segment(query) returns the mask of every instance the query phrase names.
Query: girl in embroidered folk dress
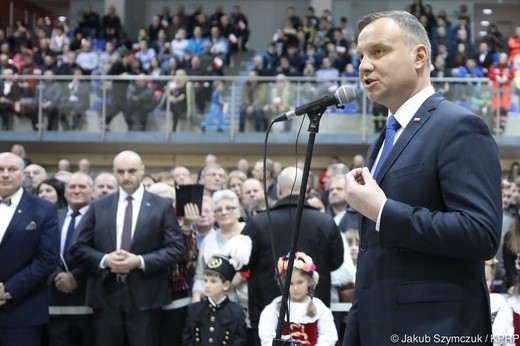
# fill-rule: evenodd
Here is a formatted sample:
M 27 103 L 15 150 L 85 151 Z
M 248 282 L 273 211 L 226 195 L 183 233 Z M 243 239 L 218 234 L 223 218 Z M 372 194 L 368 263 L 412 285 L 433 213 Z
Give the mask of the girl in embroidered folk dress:
M 293 273 L 290 282 L 290 286 L 288 310 L 290 311 L 290 323 L 284 322 L 283 335 L 289 334 L 295 340 L 306 346 L 334 346 L 338 338 L 331 310 L 319 299 L 312 296 L 319 279 L 319 275 L 311 257 L 302 252 L 297 252 L 295 256 Z M 275 337 L 282 296 L 276 298 L 262 310 L 259 322 L 259 336 L 261 340 L 262 346 L 271 346 Z M 284 282 L 288 264 L 289 255 L 279 257 L 276 273 Z

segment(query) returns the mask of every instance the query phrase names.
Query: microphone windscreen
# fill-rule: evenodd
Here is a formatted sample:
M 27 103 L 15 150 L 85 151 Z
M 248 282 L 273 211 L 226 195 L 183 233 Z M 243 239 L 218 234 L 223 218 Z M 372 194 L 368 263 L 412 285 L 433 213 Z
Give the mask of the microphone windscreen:
M 341 85 L 336 91 L 336 95 L 340 104 L 347 104 L 355 100 L 356 96 L 356 93 L 354 87 L 350 85 Z

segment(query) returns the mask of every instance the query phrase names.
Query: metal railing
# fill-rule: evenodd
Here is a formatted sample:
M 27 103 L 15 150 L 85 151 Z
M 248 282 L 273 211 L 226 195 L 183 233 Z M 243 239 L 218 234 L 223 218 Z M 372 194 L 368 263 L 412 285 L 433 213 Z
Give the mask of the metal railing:
M 57 128 L 50 131 L 66 133 L 72 131 L 90 132 L 99 134 L 99 140 L 106 140 L 110 132 L 133 132 L 122 113 L 110 114 L 115 109 L 125 109 L 129 112 L 138 111 L 140 106 L 147 110 L 147 120 L 144 128 L 138 132 L 152 133 L 157 142 L 170 140 L 173 135 L 172 126 L 174 121 L 172 95 L 176 88 L 174 76 L 145 76 L 146 82 L 152 89 L 150 101 L 130 104 L 128 99 L 124 100 L 126 104 L 118 105 L 114 94 L 116 88 L 125 88 L 142 80 L 142 76 L 105 76 L 82 76 L 78 78 L 88 87 L 88 100 L 81 100 L 86 104 L 81 125 L 75 130 L 66 130 L 61 124 L 63 114 L 60 113 Z M 384 121 L 384 116 L 375 114 L 374 104 L 368 100 L 356 77 L 342 78 L 336 80 L 313 78 L 287 77 L 290 99 L 287 109 L 279 109 L 280 113 L 318 98 L 342 84 L 351 84 L 356 90 L 356 100 L 343 109 L 332 107 L 327 110 L 321 125 L 324 134 L 344 134 L 357 136 L 358 140 L 363 143 L 371 141 L 371 136 L 377 133 L 380 129 L 378 121 Z M 187 76 L 181 78 L 190 84 L 187 109 L 188 116 L 180 119 L 181 125 L 178 132 L 189 134 L 201 133 L 200 122 L 208 115 L 211 101 L 211 83 L 218 80 L 224 83 L 223 97 L 227 105 L 225 116 L 225 132 L 231 141 L 241 134 L 239 130 L 242 93 L 244 85 L 248 80 L 247 76 Z M 434 78 L 432 82 L 436 90 L 442 93 L 446 98 L 472 110 L 476 114 L 484 118 L 492 130 L 499 125 L 501 95 L 502 89 L 493 89 L 490 79 L 485 78 Z M 29 121 L 30 116 L 20 109 L 18 103 L 33 101 L 37 114 L 35 128 L 40 140 L 44 137 L 47 112 L 43 107 L 45 90 L 52 83 L 58 83 L 61 88 L 61 98 L 56 107 L 60 108 L 62 102 L 66 102 L 70 96 L 68 86 L 73 76 L 42 76 L 16 75 L 15 80 L 25 86 L 23 93 L 24 99 L 13 104 L 14 118 L 10 130 L 18 132 L 34 131 Z M 281 101 L 274 96 L 277 83 L 275 77 L 257 77 L 257 82 L 267 84 L 268 94 L 262 108 L 266 122 L 278 114 L 274 104 Z M 511 91 L 510 128 L 500 136 L 520 136 L 520 116 L 517 127 L 515 117 L 519 110 L 519 92 L 513 81 Z M 293 125 L 278 129 L 279 132 L 295 131 L 298 127 Z M 205 131 L 216 132 L 216 125 L 210 125 Z M 248 133 L 254 132 L 248 125 L 243 132 Z

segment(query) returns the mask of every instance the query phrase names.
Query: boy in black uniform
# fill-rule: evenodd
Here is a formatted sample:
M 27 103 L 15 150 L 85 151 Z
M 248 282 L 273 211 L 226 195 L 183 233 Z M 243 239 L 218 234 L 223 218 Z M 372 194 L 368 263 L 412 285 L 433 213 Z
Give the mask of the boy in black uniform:
M 230 301 L 225 293 L 231 286 L 231 282 L 236 272 L 234 268 L 230 263 L 228 257 L 221 255 L 214 255 L 210 259 L 204 272 L 204 293 L 207 299 L 193 304 L 188 307 L 188 314 L 183 335 L 183 346 L 200 345 L 246 345 L 246 326 L 244 309 L 238 304 Z

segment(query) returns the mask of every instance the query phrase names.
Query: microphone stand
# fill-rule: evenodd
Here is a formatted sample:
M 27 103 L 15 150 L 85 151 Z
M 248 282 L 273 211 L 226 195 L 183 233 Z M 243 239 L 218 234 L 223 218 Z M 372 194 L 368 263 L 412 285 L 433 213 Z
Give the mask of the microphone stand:
M 316 134 L 319 132 L 319 122 L 327 107 L 320 109 L 307 114 L 310 122 L 308 129 L 309 135 L 301 185 L 300 192 L 298 196 L 297 210 L 292 232 L 292 236 L 289 253 L 289 257 L 287 270 L 283 287 L 280 310 L 275 338 L 271 346 L 300 346 L 301 343 L 290 338 L 285 340 L 281 338 L 282 334 L 283 324 L 288 307 L 290 283 L 292 275 L 298 238 L 300 230 L 301 221 L 307 186 Z M 344 106 L 337 105 L 337 108 L 344 108 Z

